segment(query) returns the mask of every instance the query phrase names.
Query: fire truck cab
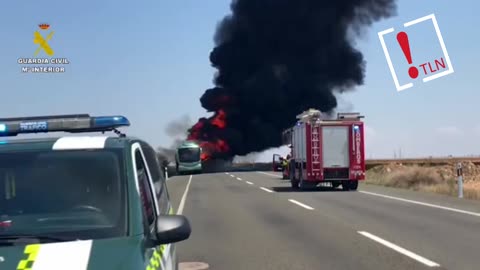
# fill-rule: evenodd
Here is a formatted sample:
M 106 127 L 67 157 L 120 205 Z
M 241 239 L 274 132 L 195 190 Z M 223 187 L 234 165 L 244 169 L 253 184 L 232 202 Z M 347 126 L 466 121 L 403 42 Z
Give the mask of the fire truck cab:
M 358 113 L 338 113 L 336 119 L 326 119 L 319 110 L 311 109 L 297 116 L 298 121 L 295 126 L 283 132 L 284 144 L 292 144 L 291 151 L 292 158 L 289 165 L 289 175 L 292 188 L 297 189 L 313 188 L 322 183 L 330 183 L 332 187 L 336 188 L 341 185 L 343 190 L 357 190 L 358 186 L 358 181 L 365 179 L 364 125 L 361 120 L 362 116 Z

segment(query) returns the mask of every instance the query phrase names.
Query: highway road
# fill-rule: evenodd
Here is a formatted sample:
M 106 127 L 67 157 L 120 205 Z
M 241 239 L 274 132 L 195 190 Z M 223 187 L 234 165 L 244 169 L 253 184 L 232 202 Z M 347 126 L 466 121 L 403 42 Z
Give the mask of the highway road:
M 175 209 L 189 218 L 192 226 L 191 238 L 178 244 L 179 262 L 207 262 L 212 270 L 253 270 L 340 269 L 345 270 L 432 269 L 480 270 L 480 203 L 432 194 L 428 194 L 361 184 L 358 192 L 344 192 L 340 190 L 304 191 L 292 191 L 287 181 L 281 180 L 279 174 L 271 172 L 233 172 L 187 176 L 174 176 L 167 181 Z

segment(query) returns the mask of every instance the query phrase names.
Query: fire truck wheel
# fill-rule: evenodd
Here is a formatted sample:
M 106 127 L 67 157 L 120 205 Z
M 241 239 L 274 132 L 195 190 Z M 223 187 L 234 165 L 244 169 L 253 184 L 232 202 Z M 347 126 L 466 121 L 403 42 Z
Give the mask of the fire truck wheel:
M 337 181 L 333 182 L 332 183 L 332 187 L 334 188 L 338 188 L 340 185 L 341 184 Z
M 309 189 L 313 187 L 314 187 L 313 183 L 310 183 L 301 179 L 299 185 L 300 189 L 303 190 Z
M 307 183 L 304 181 L 302 173 L 302 170 L 300 170 L 299 173 L 299 187 L 302 191 L 303 190 L 307 188 Z
M 352 180 L 354 181 L 350 181 L 349 186 L 350 190 L 352 190 L 356 191 L 358 188 L 358 181 Z
M 297 180 L 292 179 L 291 181 L 291 185 L 293 189 L 298 189 L 299 187 L 299 181 Z
M 342 181 L 342 189 L 345 191 L 349 191 L 350 189 L 350 181 Z

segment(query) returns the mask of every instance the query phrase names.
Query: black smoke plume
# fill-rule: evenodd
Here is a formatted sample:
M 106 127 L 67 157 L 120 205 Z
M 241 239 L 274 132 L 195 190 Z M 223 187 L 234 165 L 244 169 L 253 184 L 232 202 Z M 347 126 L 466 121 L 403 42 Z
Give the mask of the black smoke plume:
M 264 150 L 273 147 L 281 146 L 281 132 L 294 124 L 296 115 L 310 108 L 315 108 L 330 114 L 337 106 L 336 94 L 351 90 L 364 83 L 365 63 L 362 53 L 353 47 L 355 38 L 374 22 L 395 15 L 396 5 L 394 0 L 238 0 L 231 3 L 232 14 L 224 18 L 219 25 L 215 37 L 215 47 L 210 55 L 211 64 L 218 70 L 214 82 L 216 87 L 207 90 L 200 100 L 204 109 L 215 114 L 210 119 L 203 118 L 190 129 L 190 138 L 214 144 L 220 141 L 227 144 L 228 148 L 223 147 L 221 151 L 213 150 L 212 157 L 225 158 Z M 219 114 L 224 114 L 224 125 L 215 124 Z
M 161 146 L 157 148 L 157 154 L 160 162 L 164 163 L 175 162 L 175 152 L 177 147 L 184 141 L 188 134 L 189 127 L 192 125 L 192 121 L 188 115 L 184 115 L 168 123 L 165 128 L 165 133 L 173 140 L 172 144 L 168 147 Z
M 172 121 L 168 123 L 165 129 L 166 134 L 172 138 L 177 139 L 184 138 L 187 136 L 188 130 L 192 123 L 191 118 L 187 115 L 183 115 L 177 119 Z

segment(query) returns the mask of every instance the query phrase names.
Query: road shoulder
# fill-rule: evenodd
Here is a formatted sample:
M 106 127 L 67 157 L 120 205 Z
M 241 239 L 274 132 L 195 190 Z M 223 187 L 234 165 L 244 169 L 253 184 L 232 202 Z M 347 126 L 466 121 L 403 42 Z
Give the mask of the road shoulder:
M 450 196 L 432 193 L 422 192 L 403 189 L 393 188 L 369 184 L 361 183 L 359 190 L 393 197 L 425 203 L 468 211 L 480 213 L 480 201 L 469 200 L 457 198 Z M 363 193 L 367 195 L 367 193 Z

